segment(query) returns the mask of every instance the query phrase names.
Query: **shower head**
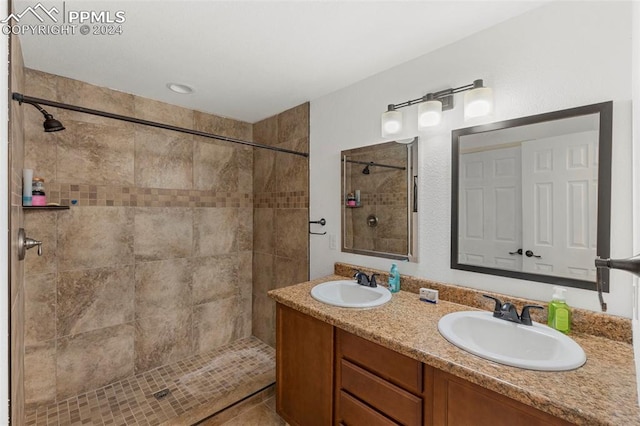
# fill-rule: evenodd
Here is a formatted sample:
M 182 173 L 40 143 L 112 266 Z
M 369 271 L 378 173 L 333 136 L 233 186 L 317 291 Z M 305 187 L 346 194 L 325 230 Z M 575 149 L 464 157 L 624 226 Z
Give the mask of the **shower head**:
M 32 105 L 42 113 L 45 119 L 43 126 L 45 132 L 54 132 L 64 130 L 65 128 L 60 121 L 56 119 L 49 113 L 37 103 L 25 100 L 23 95 L 18 93 L 13 93 L 12 99 L 16 100 L 21 104 L 24 102 Z
M 43 115 L 45 119 L 43 126 L 45 132 L 54 132 L 64 130 L 65 128 L 60 121 L 56 119 L 39 105 L 34 103 L 35 104 L 31 104 L 36 107 Z
M 370 173 L 369 165 L 365 165 L 367 166 L 363 169 L 362 173 L 366 175 L 369 175 Z

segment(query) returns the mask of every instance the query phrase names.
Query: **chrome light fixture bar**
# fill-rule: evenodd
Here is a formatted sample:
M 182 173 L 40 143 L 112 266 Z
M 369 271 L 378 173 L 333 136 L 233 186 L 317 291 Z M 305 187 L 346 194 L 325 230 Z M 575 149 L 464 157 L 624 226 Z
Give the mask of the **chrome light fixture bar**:
M 421 97 L 397 104 L 389 104 L 387 111 L 382 114 L 381 129 L 383 138 L 401 134 L 403 126 L 402 113 L 398 109 L 418 104 L 418 129 L 422 130 L 440 124 L 442 112 L 454 108 L 453 95 L 462 92 L 466 92 L 464 100 L 465 120 L 488 115 L 493 112 L 493 96 L 492 89 L 483 86 L 483 79 L 477 79 L 473 83 L 455 88 L 451 88 L 428 94 Z

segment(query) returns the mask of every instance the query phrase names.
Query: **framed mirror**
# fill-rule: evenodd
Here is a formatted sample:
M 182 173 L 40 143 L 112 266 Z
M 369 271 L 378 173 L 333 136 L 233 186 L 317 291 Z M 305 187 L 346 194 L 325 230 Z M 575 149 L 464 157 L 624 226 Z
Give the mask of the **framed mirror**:
M 609 257 L 610 243 L 610 215 L 612 128 L 612 102 L 596 104 L 452 131 L 452 197 L 451 268 L 580 288 L 595 290 L 596 270 L 594 263 L 596 256 Z M 608 277 L 604 277 L 603 291 L 608 291 Z
M 389 142 L 342 151 L 342 251 L 346 252 L 401 260 L 416 261 L 417 188 L 417 161 L 418 138 Z

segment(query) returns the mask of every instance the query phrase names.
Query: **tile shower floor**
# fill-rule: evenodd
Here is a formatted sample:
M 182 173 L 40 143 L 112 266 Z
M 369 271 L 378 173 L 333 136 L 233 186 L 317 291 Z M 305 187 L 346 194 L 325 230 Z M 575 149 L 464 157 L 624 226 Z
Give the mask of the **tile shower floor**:
M 275 350 L 254 337 L 249 337 L 211 351 L 122 380 L 99 389 L 75 396 L 63 401 L 26 410 L 26 425 L 163 425 L 191 425 L 241 400 L 266 388 L 275 382 Z M 164 398 L 157 399 L 153 394 L 168 388 L 169 392 Z

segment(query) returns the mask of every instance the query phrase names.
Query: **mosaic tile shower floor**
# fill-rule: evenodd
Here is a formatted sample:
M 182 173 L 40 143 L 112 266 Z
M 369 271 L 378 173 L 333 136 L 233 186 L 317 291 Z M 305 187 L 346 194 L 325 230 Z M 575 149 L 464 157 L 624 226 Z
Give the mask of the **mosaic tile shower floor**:
M 250 337 L 193 357 L 137 375 L 95 390 L 56 403 L 25 410 L 26 426 L 72 425 L 191 425 L 270 385 L 275 382 L 275 350 L 254 337 Z M 170 393 L 159 401 L 153 394 L 164 389 L 169 389 Z

